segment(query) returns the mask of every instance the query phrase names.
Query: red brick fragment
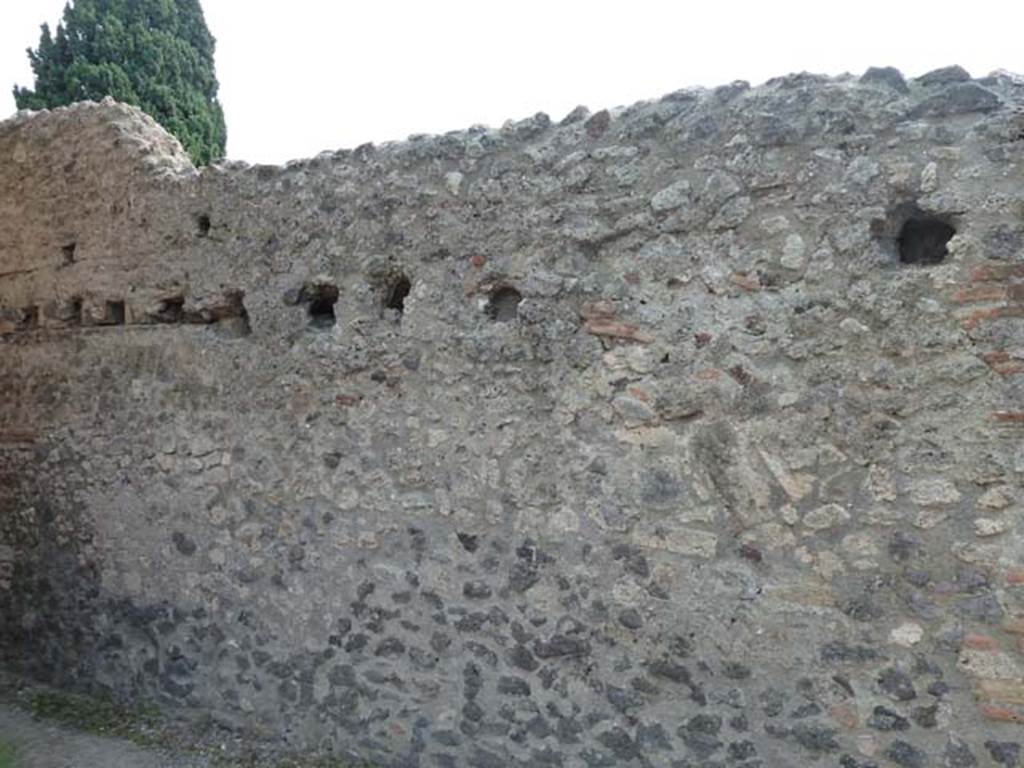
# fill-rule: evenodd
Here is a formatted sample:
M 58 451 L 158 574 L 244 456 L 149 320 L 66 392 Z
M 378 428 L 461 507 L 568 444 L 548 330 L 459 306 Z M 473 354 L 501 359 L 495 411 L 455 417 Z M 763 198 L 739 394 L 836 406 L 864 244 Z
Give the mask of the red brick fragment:
M 828 709 L 829 716 L 835 722 L 842 727 L 851 730 L 857 728 L 859 724 L 859 719 L 855 709 L 847 704 L 833 704 Z
M 617 313 L 617 309 L 614 303 L 605 300 L 583 303 L 579 314 L 586 320 L 610 320 L 614 319 Z
M 981 358 L 993 371 L 1005 377 L 1018 374 L 1024 372 L 1024 361 L 1013 357 L 1008 353 L 1004 351 L 995 351 L 982 354 Z
M 617 309 L 614 303 L 604 300 L 586 303 L 581 307 L 580 314 L 584 321 L 584 330 L 593 335 L 613 338 L 647 344 L 654 342 L 654 337 L 642 331 L 639 326 L 615 320 Z
M 584 328 L 587 332 L 593 335 L 614 338 L 646 344 L 654 342 L 654 337 L 641 331 L 640 326 L 609 320 L 595 320 L 586 320 Z
M 761 290 L 762 286 L 759 278 L 755 275 L 750 275 L 738 272 L 730 275 L 729 281 L 746 291 L 753 292 Z
M 1002 376 L 1007 377 L 1024 373 L 1024 362 L 1016 362 L 1010 363 L 1000 364 L 992 367 L 995 372 Z
M 963 646 L 969 649 L 983 651 L 997 651 L 1000 647 L 998 641 L 994 638 L 990 636 L 978 633 L 968 633 L 963 640 Z
M 1004 306 L 978 310 L 971 313 L 967 318 L 963 320 L 963 326 L 967 331 L 976 328 L 982 321 L 1009 318 L 1020 318 L 1024 317 L 1024 306 Z
M 976 287 L 958 290 L 951 295 L 951 301 L 958 303 L 966 303 L 978 301 L 999 301 L 1006 300 L 1008 296 L 1008 292 L 1006 287 L 998 285 L 983 285 Z
M 636 399 L 645 403 L 650 402 L 651 398 L 649 393 L 641 388 L 637 387 L 630 387 L 625 391 L 630 395 Z
M 1005 707 L 992 704 L 982 704 L 979 709 L 982 715 L 989 719 L 1004 722 L 1024 724 L 1024 713 L 1019 712 Z
M 1024 277 L 1024 265 L 1014 264 L 985 264 L 974 267 L 971 271 L 970 278 L 972 283 L 1007 280 L 1014 277 Z
M 989 365 L 994 365 L 1007 362 L 1012 359 L 1009 353 L 1004 351 L 994 351 L 981 354 L 982 359 Z

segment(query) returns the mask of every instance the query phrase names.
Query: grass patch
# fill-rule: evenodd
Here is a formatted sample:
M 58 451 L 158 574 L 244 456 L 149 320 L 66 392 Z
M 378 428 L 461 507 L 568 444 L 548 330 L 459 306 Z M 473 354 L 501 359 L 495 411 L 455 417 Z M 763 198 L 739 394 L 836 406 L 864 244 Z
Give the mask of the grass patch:
M 220 754 L 215 750 L 194 745 L 186 746 L 166 729 L 159 710 L 153 706 L 126 707 L 106 697 L 86 696 L 53 691 L 37 692 L 27 702 L 28 708 L 35 717 L 52 721 L 76 730 L 129 741 L 143 747 L 160 747 L 184 754 L 204 755 L 215 768 L 379 768 L 376 764 L 335 756 L 278 757 L 269 759 L 265 756 L 231 757 Z M 0 768 L 16 768 L 13 758 L 13 746 L 7 754 L 4 750 L 5 743 L 0 740 Z
M 15 756 L 16 750 L 13 745 L 5 741 L 0 740 L 0 768 L 15 768 Z
M 41 692 L 33 696 L 29 703 L 30 712 L 37 718 L 52 720 L 72 728 L 90 733 L 126 739 L 141 745 L 154 745 L 157 740 L 153 735 L 159 722 L 159 712 L 153 707 L 125 707 L 108 698 L 87 696 L 56 692 Z M 0 768 L 7 768 L 1 764 Z
M 376 764 L 339 757 L 314 756 L 302 758 L 278 758 L 268 762 L 266 758 L 243 758 L 227 759 L 214 757 L 213 763 L 216 768 L 380 768 Z

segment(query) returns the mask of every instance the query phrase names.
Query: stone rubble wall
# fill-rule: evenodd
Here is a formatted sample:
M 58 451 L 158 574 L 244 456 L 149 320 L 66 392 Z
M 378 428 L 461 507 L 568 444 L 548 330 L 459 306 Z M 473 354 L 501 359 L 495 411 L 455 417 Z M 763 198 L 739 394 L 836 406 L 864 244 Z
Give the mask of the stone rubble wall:
M 5 667 L 63 687 L 157 703 L 283 750 L 357 755 L 387 766 L 738 766 L 1022 766 L 1024 738 L 1024 82 L 1004 73 L 976 80 L 953 66 L 910 82 L 890 68 L 835 79 L 806 75 L 678 93 L 615 111 L 575 110 L 558 124 L 542 114 L 518 122 L 330 153 L 279 168 L 229 163 L 196 171 L 175 141 L 139 111 L 109 102 L 18 116 L 0 124 L 0 652 Z M 944 250 L 914 239 L 917 225 Z

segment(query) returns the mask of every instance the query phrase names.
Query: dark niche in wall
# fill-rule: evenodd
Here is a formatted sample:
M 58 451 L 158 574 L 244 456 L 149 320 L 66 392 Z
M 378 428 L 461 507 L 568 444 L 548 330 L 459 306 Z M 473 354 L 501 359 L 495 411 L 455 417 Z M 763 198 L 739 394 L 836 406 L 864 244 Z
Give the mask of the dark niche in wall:
M 70 325 L 77 326 L 82 324 L 83 310 L 83 303 L 81 297 L 73 297 L 68 301 L 66 312 L 66 322 Z
M 336 323 L 336 317 L 335 306 L 339 297 L 339 291 L 336 285 L 326 279 L 319 278 L 290 289 L 283 296 L 284 303 L 288 306 L 300 306 L 305 307 L 309 325 L 313 329 L 322 330 L 332 328 Z
M 5 334 L 11 332 L 33 331 L 39 327 L 40 308 L 36 305 L 22 308 L 8 308 L 0 306 L 0 334 Z
M 212 226 L 211 217 L 207 214 L 199 214 L 196 218 L 197 235 L 202 238 L 208 237 Z
M 518 308 L 523 298 L 521 293 L 513 287 L 508 285 L 499 285 L 490 294 L 486 311 L 491 320 L 498 322 L 512 322 L 518 318 Z
M 949 255 L 948 244 L 957 231 L 951 214 L 924 211 L 915 200 L 900 204 L 890 209 L 885 218 L 873 221 L 872 232 L 875 237 L 887 250 L 896 264 L 927 266 L 939 264 L 945 261 Z
M 383 306 L 385 310 L 392 310 L 397 313 L 400 319 L 405 309 L 405 301 L 411 291 L 411 283 L 408 276 L 401 274 L 391 279 L 389 283 L 385 286 L 385 290 L 383 300 Z
M 251 332 L 249 315 L 244 303 L 244 292 L 237 289 L 224 289 L 222 293 L 209 295 L 186 302 L 185 294 L 175 294 L 161 299 L 153 310 L 148 310 L 141 321 L 144 325 L 149 323 L 215 326 L 214 330 L 228 337 L 248 336 Z M 105 317 L 101 325 L 121 325 L 125 323 L 125 301 L 107 301 Z M 141 322 L 133 317 L 133 322 Z
M 24 308 L 18 312 L 17 321 L 17 330 L 35 330 L 39 325 L 39 318 L 40 312 L 38 306 L 33 305 Z
M 47 327 L 64 328 L 76 327 L 82 325 L 83 311 L 83 303 L 81 298 L 76 296 L 65 299 L 57 299 L 46 303 L 43 307 L 43 314 Z
M 124 300 L 111 300 L 106 302 L 106 308 L 104 322 L 101 324 L 116 325 L 124 325 L 126 321 L 126 308 Z
M 176 295 L 161 299 L 156 310 L 152 316 L 156 322 L 173 324 L 182 322 L 184 309 L 185 300 L 184 296 Z
M 327 329 L 333 327 L 336 323 L 335 305 L 338 299 L 339 293 L 337 286 L 326 284 L 314 284 L 304 289 L 310 327 L 317 329 Z
M 249 315 L 244 303 L 244 292 L 236 289 L 227 289 L 219 296 L 208 297 L 197 306 L 185 312 L 183 316 L 183 322 L 193 324 L 212 325 L 216 331 L 228 337 L 241 337 L 250 335 L 251 331 Z
M 244 303 L 244 291 L 226 291 L 223 303 L 214 308 L 213 320 L 225 335 L 236 337 L 243 337 L 252 334 L 252 329 L 249 314 Z
M 908 218 L 902 226 L 897 241 L 900 262 L 904 264 L 919 264 L 928 265 L 942 263 L 948 255 L 948 243 L 956 233 L 955 228 L 944 219 L 934 216 L 921 215 Z
M 338 291 L 336 287 L 333 292 L 329 291 L 319 292 L 309 303 L 309 325 L 315 328 L 330 328 L 338 322 L 338 318 L 334 312 L 334 305 L 338 303 Z

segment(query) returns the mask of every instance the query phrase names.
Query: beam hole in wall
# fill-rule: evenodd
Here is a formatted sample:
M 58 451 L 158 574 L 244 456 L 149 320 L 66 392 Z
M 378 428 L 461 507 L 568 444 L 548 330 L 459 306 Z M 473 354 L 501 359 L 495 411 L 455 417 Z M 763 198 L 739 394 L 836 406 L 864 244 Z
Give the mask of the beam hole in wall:
M 498 322 L 512 322 L 518 318 L 518 308 L 523 298 L 521 293 L 512 286 L 504 285 L 496 288 L 491 292 L 487 306 L 487 313 L 491 320 Z
M 163 299 L 159 303 L 154 318 L 158 323 L 178 323 L 182 321 L 185 300 L 183 296 L 174 296 Z
M 197 235 L 203 238 L 208 237 L 212 226 L 211 217 L 207 214 L 201 214 L 196 217 Z
M 20 310 L 17 326 L 17 330 L 33 330 L 39 327 L 39 320 L 40 310 L 38 306 L 30 306 Z
M 900 264 L 909 264 L 932 265 L 942 263 L 948 255 L 948 243 L 956 233 L 955 227 L 941 217 L 922 214 L 910 216 L 902 225 L 897 240 Z
M 126 306 L 123 300 L 106 301 L 106 318 L 107 324 L 114 325 L 124 325 L 126 321 Z
M 326 329 L 334 326 L 336 322 L 335 304 L 337 303 L 339 292 L 337 287 L 329 284 L 316 284 L 309 287 L 307 292 L 309 321 L 311 327 L 318 329 Z
M 915 200 L 906 200 L 891 207 L 884 216 L 871 221 L 871 232 L 873 237 L 890 257 L 895 265 L 929 266 L 942 263 L 949 256 L 948 243 L 956 233 L 955 217 L 949 213 L 925 211 Z
M 394 310 L 400 318 L 404 312 L 406 299 L 410 293 L 411 289 L 411 283 L 408 277 L 402 274 L 390 280 L 392 281 L 386 286 L 384 297 L 384 308 L 387 310 Z
M 67 266 L 75 263 L 77 244 L 73 242 L 62 247 L 63 266 Z
M 68 304 L 68 317 L 67 321 L 69 325 L 81 325 L 83 316 L 83 304 L 82 299 L 78 297 L 73 297 Z
M 216 316 L 216 321 L 221 332 L 233 337 L 242 337 L 250 335 L 252 331 L 248 312 L 244 304 L 244 292 L 239 290 L 225 292 L 225 306 Z

